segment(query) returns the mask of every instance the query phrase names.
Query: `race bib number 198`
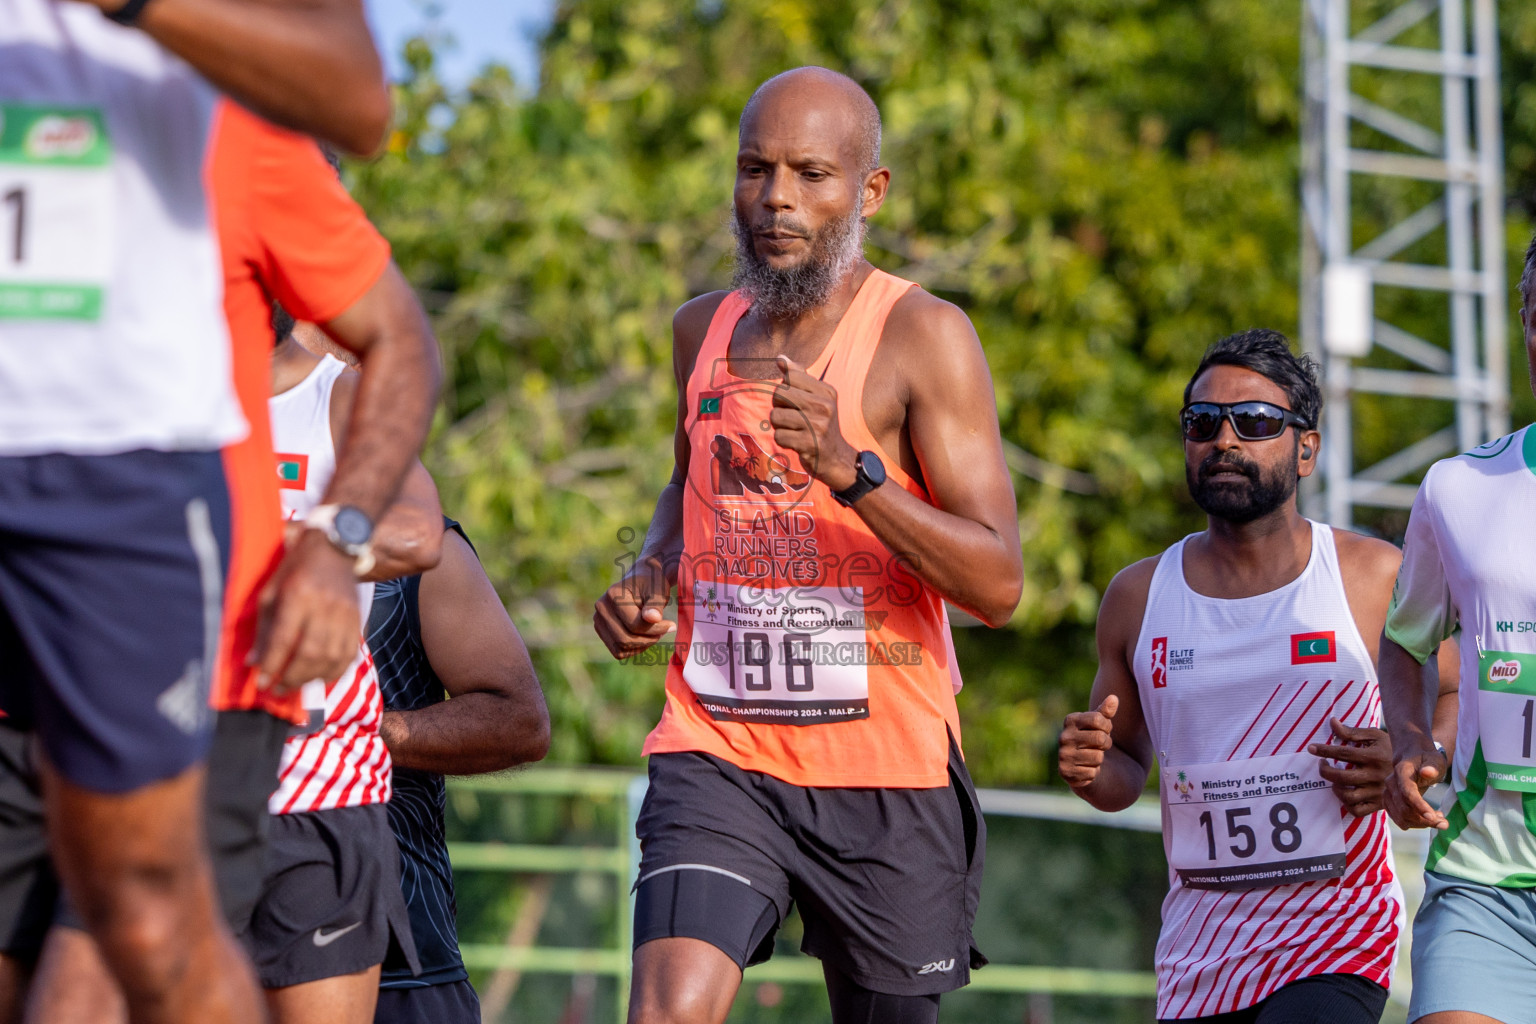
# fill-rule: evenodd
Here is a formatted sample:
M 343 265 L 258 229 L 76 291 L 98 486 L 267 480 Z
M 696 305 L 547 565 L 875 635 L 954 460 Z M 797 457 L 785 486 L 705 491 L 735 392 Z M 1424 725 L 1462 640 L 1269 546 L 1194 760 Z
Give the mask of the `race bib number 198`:
M 774 588 L 740 587 L 725 582 L 695 582 L 693 632 L 682 675 L 707 713 L 717 720 L 799 725 L 813 725 L 870 717 L 866 635 L 861 588 L 809 587 Z
M 1233 890 L 1295 883 L 1342 876 L 1346 860 L 1341 804 L 1319 772 L 1320 759 L 1304 752 L 1263 758 L 1164 768 L 1162 777 L 1167 796 L 1171 842 L 1170 864 L 1186 887 L 1201 889 Z
M 114 262 L 114 185 L 111 173 L 111 150 L 103 118 L 97 109 L 0 104 L 0 321 L 99 321 Z

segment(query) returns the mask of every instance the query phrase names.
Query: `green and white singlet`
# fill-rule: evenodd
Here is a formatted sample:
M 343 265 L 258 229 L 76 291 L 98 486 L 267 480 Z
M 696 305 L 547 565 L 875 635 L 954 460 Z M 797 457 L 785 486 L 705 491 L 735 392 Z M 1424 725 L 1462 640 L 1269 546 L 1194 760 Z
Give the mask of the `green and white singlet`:
M 208 451 L 244 437 L 247 428 L 233 390 L 229 337 L 222 306 L 222 266 L 202 171 L 217 95 L 197 74 L 143 33 L 112 24 L 90 5 L 53 0 L 0 0 L 0 457 L 56 453 L 95 455 L 135 450 Z
M 1536 507 L 1536 432 L 1528 427 L 1459 456 L 1438 462 L 1430 469 L 1415 499 L 1405 541 L 1404 555 L 1387 620 L 1386 635 L 1424 663 L 1442 640 L 1457 635 L 1460 646 L 1460 698 L 1452 782 L 1455 803 L 1443 809 L 1451 827 L 1434 835 L 1425 869 L 1485 884 L 1524 888 L 1536 886 L 1536 534 L 1532 528 L 1532 509 Z

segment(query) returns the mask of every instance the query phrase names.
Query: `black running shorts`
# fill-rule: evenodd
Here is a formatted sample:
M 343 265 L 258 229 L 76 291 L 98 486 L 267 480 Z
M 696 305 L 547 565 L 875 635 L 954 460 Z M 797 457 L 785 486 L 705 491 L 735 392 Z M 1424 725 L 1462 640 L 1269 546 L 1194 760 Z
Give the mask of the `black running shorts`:
M 1372 980 L 1356 975 L 1334 973 L 1313 976 L 1285 985 L 1254 1006 L 1226 1014 L 1159 1022 L 1159 1024 L 1378 1024 L 1385 1008 L 1388 996 L 1387 990 Z
M 774 934 L 793 903 L 797 903 L 806 929 L 802 948 L 869 990 L 896 995 L 930 995 L 959 989 L 985 960 L 973 947 L 971 930 L 979 898 L 985 834 L 973 788 L 957 748 L 951 742 L 949 787 L 929 789 L 801 788 L 699 752 L 655 754 L 649 760 L 649 786 L 636 827 L 642 851 L 634 919 L 634 945 L 665 937 L 690 937 L 714 944 L 743 967 L 768 959 Z
M 249 946 L 263 988 L 280 988 L 359 972 L 388 961 L 408 963 L 412 971 L 420 973 L 400 885 L 398 850 L 382 804 L 273 816 L 266 885 L 252 917 Z
M 430 985 L 410 987 L 380 988 L 373 1024 L 481 1024 L 482 1016 L 477 994 L 468 980 L 462 979 L 456 981 Z
M 49 859 L 42 798 L 33 760 L 34 751 L 31 734 L 15 727 L 9 720 L 0 719 L 0 952 L 30 963 L 36 960 L 54 916 L 58 900 L 58 884 Z
M 219 902 L 235 935 L 245 941 L 265 881 L 271 817 L 266 804 L 277 784 L 277 774 L 290 723 L 261 710 L 219 712 L 208 764 L 208 782 L 205 797 L 205 821 Z
M 215 737 L 208 756 L 205 796 L 205 824 L 220 905 L 233 932 L 243 940 L 264 881 L 268 823 L 267 800 L 276 785 L 277 772 L 288 723 L 263 711 L 222 711 L 216 716 Z M 47 930 L 52 924 L 84 930 L 83 923 L 60 893 L 48 854 L 39 783 L 31 761 L 33 737 L 0 720 L 0 950 L 28 961 L 36 958 Z

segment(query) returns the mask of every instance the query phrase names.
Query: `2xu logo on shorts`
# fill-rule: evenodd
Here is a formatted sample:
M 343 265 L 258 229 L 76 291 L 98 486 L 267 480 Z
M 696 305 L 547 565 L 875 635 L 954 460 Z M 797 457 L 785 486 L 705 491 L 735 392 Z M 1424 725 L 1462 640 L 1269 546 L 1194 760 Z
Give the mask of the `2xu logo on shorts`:
M 934 973 L 947 973 L 952 970 L 956 962 L 954 958 L 930 962 L 917 970 L 918 975 L 926 975 Z

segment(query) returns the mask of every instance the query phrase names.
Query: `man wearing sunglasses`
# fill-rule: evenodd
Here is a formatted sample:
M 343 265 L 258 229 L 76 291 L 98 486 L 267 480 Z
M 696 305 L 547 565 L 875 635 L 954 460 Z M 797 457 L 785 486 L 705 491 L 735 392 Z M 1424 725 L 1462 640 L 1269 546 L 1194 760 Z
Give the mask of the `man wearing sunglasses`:
M 1384 1009 L 1403 911 L 1380 800 L 1389 758 L 1381 725 L 1374 661 L 1399 556 L 1393 545 L 1312 523 L 1297 511 L 1297 483 L 1315 470 L 1321 397 L 1312 361 L 1294 356 L 1278 332 L 1258 328 L 1225 338 L 1209 348 L 1186 388 L 1182 424 L 1188 485 L 1208 528 L 1118 573 L 1103 598 L 1097 636 L 1100 663 L 1091 697 L 1095 710 L 1068 715 L 1059 745 L 1060 773 L 1083 799 L 1104 811 L 1127 808 L 1141 793 L 1157 758 L 1170 882 L 1156 956 L 1159 1019 L 1248 1024 L 1375 1024 Z

